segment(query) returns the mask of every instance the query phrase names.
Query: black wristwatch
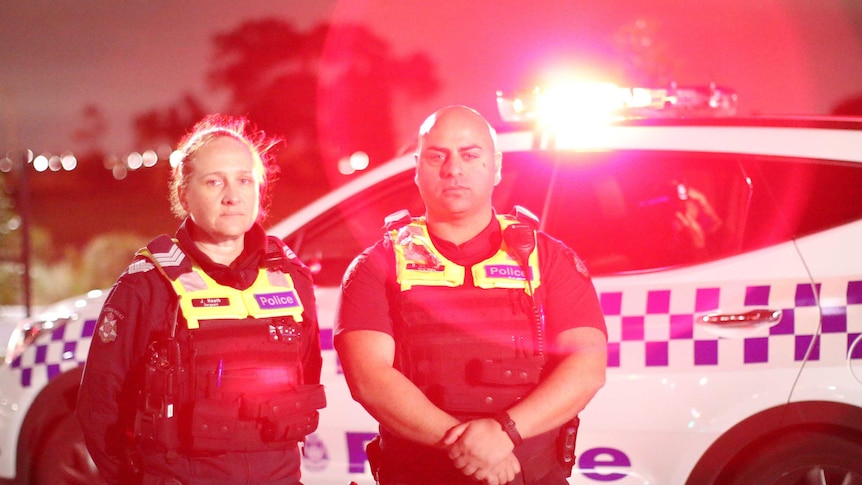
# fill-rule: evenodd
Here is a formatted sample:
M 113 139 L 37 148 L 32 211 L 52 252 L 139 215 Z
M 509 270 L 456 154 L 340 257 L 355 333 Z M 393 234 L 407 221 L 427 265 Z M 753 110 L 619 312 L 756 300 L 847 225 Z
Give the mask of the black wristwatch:
M 509 437 L 513 444 L 517 447 L 523 442 L 523 440 L 516 427 L 516 425 L 507 412 L 501 412 L 494 417 L 494 420 L 498 422 Z

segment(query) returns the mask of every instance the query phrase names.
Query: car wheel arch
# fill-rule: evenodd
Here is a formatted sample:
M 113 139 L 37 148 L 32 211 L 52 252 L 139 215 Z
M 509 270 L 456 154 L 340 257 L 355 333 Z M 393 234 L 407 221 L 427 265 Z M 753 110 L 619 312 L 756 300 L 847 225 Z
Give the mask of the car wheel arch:
M 32 468 L 36 462 L 35 458 L 43 445 L 49 431 L 64 417 L 75 413 L 78 390 L 83 372 L 83 366 L 78 366 L 55 377 L 41 390 L 32 403 L 22 424 L 16 455 L 16 482 L 24 484 L 30 483 L 32 475 Z
M 831 433 L 850 432 L 862 437 L 862 408 L 838 402 L 824 401 L 806 401 L 790 403 L 764 410 L 745 419 L 721 435 L 703 454 L 687 479 L 686 485 L 716 485 L 720 483 L 724 474 L 736 464 L 744 462 L 744 453 L 763 442 L 777 439 L 787 433 L 808 430 L 827 431 Z

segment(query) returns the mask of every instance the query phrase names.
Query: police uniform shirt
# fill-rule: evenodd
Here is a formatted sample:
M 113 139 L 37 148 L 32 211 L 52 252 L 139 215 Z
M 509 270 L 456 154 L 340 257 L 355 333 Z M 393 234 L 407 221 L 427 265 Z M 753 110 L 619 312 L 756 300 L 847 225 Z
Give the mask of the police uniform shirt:
M 559 241 L 540 231 L 537 238 L 541 279 L 544 294 L 543 303 L 547 336 L 545 340 L 549 353 L 554 354 L 553 343 L 557 334 L 567 329 L 592 326 L 607 335 L 604 319 L 595 290 L 583 264 L 572 250 Z M 394 335 L 390 316 L 389 297 L 399 291 L 395 278 L 395 253 L 381 240 L 356 258 L 345 276 L 335 326 L 335 338 L 345 332 L 356 330 L 374 330 Z M 431 234 L 432 242 L 442 255 L 451 261 L 468 269 L 465 284 L 472 284 L 469 267 L 490 257 L 502 246 L 502 230 L 494 217 L 487 227 L 477 236 L 461 245 L 457 245 L 440 239 Z
M 150 342 L 168 336 L 175 314 L 176 294 L 170 285 L 148 261 L 137 258 L 120 277 L 113 287 L 103 307 L 92 342 L 78 400 L 78 414 L 91 455 L 110 483 L 124 483 L 122 450 L 128 450 L 128 430 L 132 429 L 137 407 L 138 393 L 142 385 L 143 360 Z M 269 243 L 264 230 L 256 223 L 245 235 L 243 253 L 229 266 L 215 263 L 197 248 L 190 233 L 193 223 L 187 219 L 180 227 L 175 236 L 184 252 L 196 261 L 205 272 L 220 284 L 242 290 L 251 287 L 257 276 Z M 300 458 L 298 450 L 293 452 L 234 453 L 219 458 L 213 463 L 195 463 L 194 467 L 208 475 L 234 477 L 223 483 L 235 482 L 240 477 L 253 476 L 252 482 L 266 483 L 274 477 L 280 477 L 282 483 L 295 483 L 283 480 L 285 473 L 298 476 Z M 297 260 L 282 263 L 282 271 L 291 275 L 304 308 L 303 319 L 307 338 L 303 339 L 302 359 L 305 383 L 320 383 L 321 362 L 319 336 L 311 276 L 307 269 Z M 165 471 L 196 483 L 220 483 L 197 478 L 188 462 L 175 465 L 178 469 Z M 186 324 L 181 318 L 179 332 Z
M 555 365 L 558 360 L 554 346 L 557 335 L 567 329 L 583 327 L 597 328 L 607 336 L 604 320 L 595 290 L 583 264 L 570 248 L 540 231 L 537 236 L 539 270 L 545 319 L 545 348 L 549 366 Z M 352 330 L 373 330 L 395 335 L 390 314 L 390 298 L 398 298 L 401 290 L 396 280 L 396 257 L 390 243 L 383 239 L 356 258 L 345 276 L 335 324 L 335 339 Z M 408 476 L 434 474 L 435 480 L 447 483 L 471 483 L 472 479 L 465 479 L 438 450 L 403 441 L 381 426 L 380 435 L 391 442 L 389 463 L 398 463 L 397 468 Z M 471 266 L 488 259 L 501 248 L 503 232 L 496 216 L 479 235 L 463 244 L 456 245 L 430 235 L 433 246 L 448 260 L 465 267 L 465 285 L 472 285 Z M 543 436 L 523 442 L 521 452 L 524 457 L 543 453 Z M 561 470 L 558 479 L 563 481 Z

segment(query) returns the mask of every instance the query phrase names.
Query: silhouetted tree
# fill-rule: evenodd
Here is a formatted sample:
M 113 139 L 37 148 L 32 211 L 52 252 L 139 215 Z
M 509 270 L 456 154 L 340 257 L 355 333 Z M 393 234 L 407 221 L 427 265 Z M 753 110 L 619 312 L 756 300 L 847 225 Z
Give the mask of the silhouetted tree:
M 209 74 L 209 81 L 213 88 L 228 91 L 230 98 L 229 111 L 234 114 L 245 114 L 257 125 L 268 133 L 281 136 L 285 140 L 278 152 L 285 183 L 293 189 L 306 189 L 321 185 L 323 172 L 320 151 L 317 144 L 316 104 L 320 54 L 323 42 L 317 32 L 299 33 L 291 25 L 280 20 L 266 19 L 244 23 L 235 30 L 215 36 L 215 58 Z
M 431 61 L 424 54 L 412 54 L 400 59 L 393 54 L 387 42 L 360 25 L 321 25 L 306 32 L 297 31 L 290 23 L 277 19 L 263 19 L 243 23 L 233 30 L 214 36 L 215 51 L 208 79 L 212 90 L 228 92 L 227 105 L 214 108 L 223 113 L 247 116 L 260 128 L 285 140 L 277 152 L 282 175 L 274 194 L 271 218 L 281 218 L 341 182 L 335 171 L 337 160 L 357 151 L 366 151 L 374 165 L 390 158 L 397 150 L 400 140 L 395 139 L 393 109 L 397 93 L 424 99 L 436 93 L 438 86 Z M 173 144 L 203 113 L 203 104 L 191 94 L 176 104 L 143 113 L 134 120 L 139 141 L 169 140 Z
M 321 146 L 326 167 L 334 171 L 336 161 L 358 150 L 367 152 L 372 164 L 384 162 L 393 155 L 401 141 L 395 138 L 394 111 L 396 96 L 403 95 L 418 101 L 428 99 L 438 91 L 439 85 L 431 60 L 425 54 L 415 53 L 402 58 L 393 56 L 388 43 L 360 25 L 342 25 L 329 29 L 321 67 L 318 110 Z M 321 27 L 316 36 L 322 36 L 325 31 Z
M 274 188 L 269 220 L 277 221 L 346 179 L 335 174 L 337 160 L 359 150 L 367 152 L 373 165 L 393 156 L 401 141 L 395 139 L 394 112 L 399 95 L 425 100 L 439 89 L 431 61 L 423 54 L 395 55 L 386 41 L 359 25 L 321 26 L 299 32 L 289 23 L 275 18 L 246 22 L 213 38 L 214 55 L 207 78 L 211 89 L 228 95 L 211 97 L 222 101 L 221 107 L 200 94 L 186 93 L 176 101 L 141 112 L 133 120 L 136 141 L 141 150 L 174 145 L 189 128 L 211 110 L 248 117 L 262 129 L 285 140 L 277 152 L 282 178 Z M 124 154 L 104 153 L 103 142 L 107 132 L 104 111 L 96 104 L 83 106 L 80 125 L 72 134 L 83 149 L 77 150 L 78 169 L 55 178 L 48 172 L 31 176 L 32 199 L 39 202 L 32 205 L 33 254 L 32 274 L 34 303 L 45 303 L 113 281 L 139 244 L 163 232 L 170 232 L 177 226 L 167 203 L 168 164 L 140 170 L 123 170 L 120 178 L 110 168 L 124 168 Z M 0 277 L 4 292 L 14 299 L 21 285 L 12 286 L 18 267 L 13 262 Z M 16 234 L 0 235 L 0 253 L 20 249 Z M 0 226 L 14 216 L 0 196 Z M 91 254 L 110 255 L 95 265 Z
M 191 126 L 205 115 L 206 111 L 194 95 L 186 93 L 177 103 L 162 109 L 151 110 L 136 116 L 133 121 L 137 142 L 141 147 L 158 147 L 164 144 L 172 147 L 187 130 Z
M 84 106 L 82 113 L 81 125 L 74 130 L 72 136 L 76 143 L 83 147 L 84 151 L 91 152 L 98 151 L 103 140 L 107 132 L 108 125 L 103 110 L 98 104 L 91 103 Z

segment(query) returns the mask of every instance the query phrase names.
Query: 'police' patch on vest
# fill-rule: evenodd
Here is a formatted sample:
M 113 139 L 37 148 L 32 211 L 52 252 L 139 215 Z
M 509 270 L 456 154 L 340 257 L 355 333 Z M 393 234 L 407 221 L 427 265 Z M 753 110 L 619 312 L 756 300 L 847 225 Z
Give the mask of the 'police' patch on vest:
M 510 279 L 525 280 L 525 274 L 523 269 L 519 266 L 507 265 L 489 265 L 485 267 L 485 275 L 489 278 L 501 278 Z M 530 276 L 532 280 L 532 273 L 531 268 L 528 268 Z
M 192 299 L 192 306 L 198 308 L 221 307 L 230 305 L 230 299 L 226 297 L 215 297 L 213 298 L 198 298 Z
M 299 301 L 296 295 L 293 291 L 288 291 L 286 292 L 259 294 L 254 295 L 261 309 L 266 309 L 287 308 L 299 306 Z

